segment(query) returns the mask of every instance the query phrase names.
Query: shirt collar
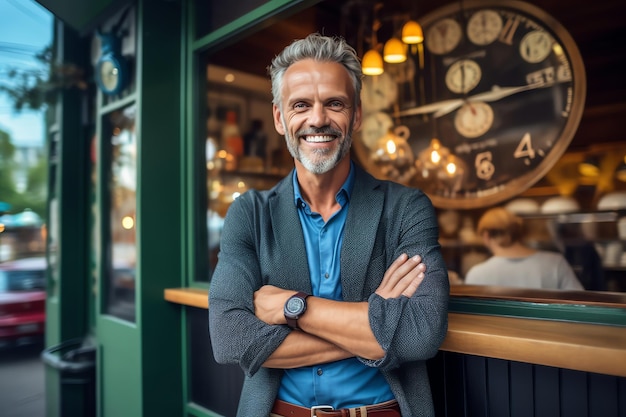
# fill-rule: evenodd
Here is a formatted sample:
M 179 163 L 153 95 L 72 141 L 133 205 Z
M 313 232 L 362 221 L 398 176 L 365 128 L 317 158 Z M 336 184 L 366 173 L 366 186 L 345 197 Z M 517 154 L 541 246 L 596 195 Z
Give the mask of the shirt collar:
M 338 202 L 343 206 L 345 201 L 349 201 L 353 190 L 355 178 L 355 169 L 354 171 L 353 161 L 351 161 L 349 174 L 347 178 L 336 195 L 336 201 Z M 294 189 L 294 202 L 296 207 L 300 207 L 305 200 L 302 198 L 301 191 L 297 178 L 297 172 L 294 168 L 292 178 Z

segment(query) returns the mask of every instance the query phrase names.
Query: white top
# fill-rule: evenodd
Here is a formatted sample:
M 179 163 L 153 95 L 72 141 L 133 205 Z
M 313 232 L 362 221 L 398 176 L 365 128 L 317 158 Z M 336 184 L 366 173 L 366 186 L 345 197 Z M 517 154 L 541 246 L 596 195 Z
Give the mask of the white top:
M 466 284 L 549 289 L 584 290 L 571 267 L 563 256 L 557 252 L 539 251 L 527 257 L 511 258 L 495 256 L 472 267 L 468 272 L 465 278 Z

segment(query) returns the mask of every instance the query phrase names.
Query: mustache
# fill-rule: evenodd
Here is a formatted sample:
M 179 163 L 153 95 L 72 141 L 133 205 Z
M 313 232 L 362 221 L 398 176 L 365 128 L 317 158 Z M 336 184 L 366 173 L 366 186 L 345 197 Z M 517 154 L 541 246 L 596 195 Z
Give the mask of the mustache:
M 317 128 L 308 128 L 302 129 L 296 132 L 296 136 L 311 135 L 331 135 L 340 137 L 343 136 L 341 131 L 335 129 L 330 126 L 325 126 Z

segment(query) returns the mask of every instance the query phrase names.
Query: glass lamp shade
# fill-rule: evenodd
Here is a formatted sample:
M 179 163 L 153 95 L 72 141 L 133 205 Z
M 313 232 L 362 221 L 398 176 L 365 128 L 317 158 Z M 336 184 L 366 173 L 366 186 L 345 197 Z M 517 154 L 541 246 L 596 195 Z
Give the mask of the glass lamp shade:
M 371 156 L 374 161 L 378 163 L 387 163 L 395 165 L 398 167 L 409 166 L 413 164 L 414 158 L 412 150 L 407 141 L 390 130 L 376 142 L 376 147 L 373 151 Z
M 363 74 L 368 75 L 379 75 L 383 73 L 383 60 L 379 52 L 374 49 L 370 49 L 372 50 L 367 51 L 363 57 L 362 64 L 362 68 Z
M 417 44 L 423 42 L 424 39 L 422 27 L 416 22 L 411 20 L 411 21 L 406 22 L 402 29 L 402 41 L 407 44 Z
M 596 177 L 600 174 L 599 164 L 597 160 L 593 158 L 588 158 L 581 162 L 578 166 L 578 170 L 580 175 L 587 177 Z
M 391 38 L 385 43 L 384 48 L 383 58 L 385 62 L 392 63 L 399 63 L 404 62 L 407 58 L 405 46 L 400 40 L 394 37 L 395 38 Z

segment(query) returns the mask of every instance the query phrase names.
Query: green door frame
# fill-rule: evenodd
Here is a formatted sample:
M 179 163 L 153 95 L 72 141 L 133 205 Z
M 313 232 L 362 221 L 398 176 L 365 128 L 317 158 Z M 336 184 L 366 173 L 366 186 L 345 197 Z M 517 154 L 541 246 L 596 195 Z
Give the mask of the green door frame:
M 136 320 L 131 323 L 104 313 L 104 299 L 106 292 L 104 251 L 100 252 L 101 265 L 99 269 L 99 294 L 96 309 L 96 332 L 99 345 L 98 357 L 99 379 L 99 416 L 110 417 L 123 415 L 136 416 L 170 416 L 181 415 L 183 411 L 182 347 L 182 326 L 180 309 L 167 303 L 163 298 L 164 288 L 182 286 L 181 260 L 184 255 L 182 242 L 185 220 L 181 214 L 184 203 L 182 188 L 182 127 L 180 107 L 181 103 L 182 58 L 181 3 L 141 0 L 136 5 L 136 24 L 135 91 L 118 102 L 98 106 L 98 149 L 104 154 L 106 141 L 103 120 L 108 113 L 132 103 L 136 106 L 135 126 L 137 137 L 136 235 L 137 257 L 135 280 Z M 99 169 L 98 182 L 98 214 L 103 221 L 109 217 L 107 172 L 111 167 L 102 165 Z M 100 223 L 100 248 L 109 248 L 110 242 L 107 237 L 108 220 Z

